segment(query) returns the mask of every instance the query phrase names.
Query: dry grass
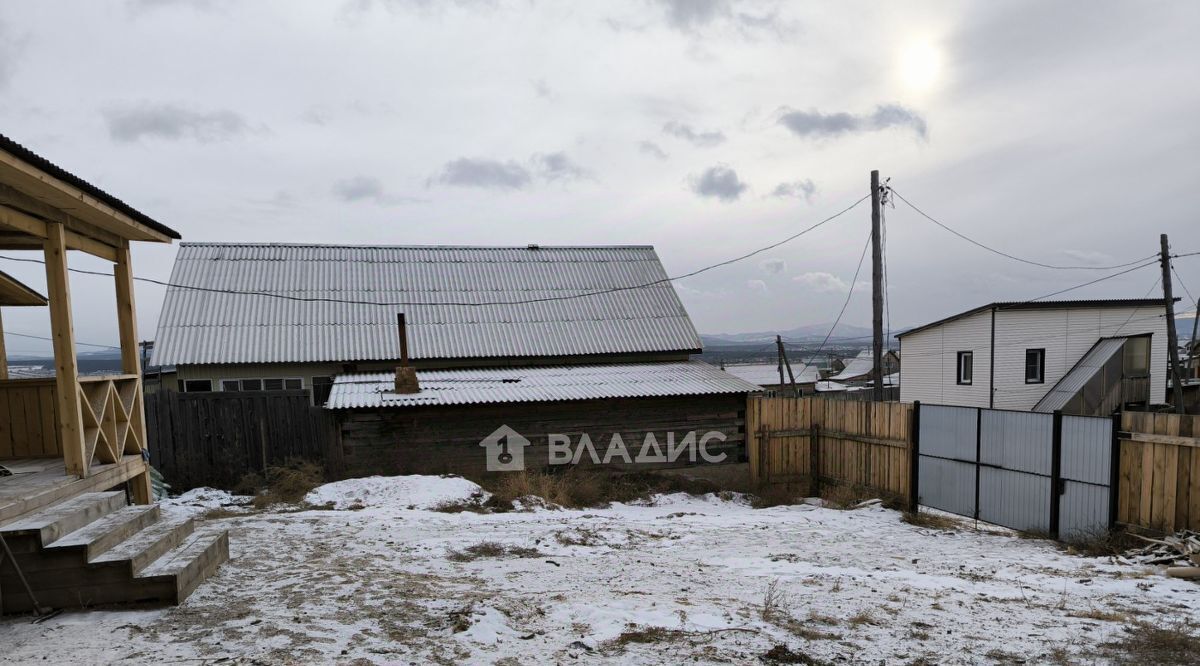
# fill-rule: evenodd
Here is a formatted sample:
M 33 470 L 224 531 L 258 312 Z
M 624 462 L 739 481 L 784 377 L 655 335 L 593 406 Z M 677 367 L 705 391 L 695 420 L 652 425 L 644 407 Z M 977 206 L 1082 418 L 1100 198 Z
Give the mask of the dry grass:
M 1085 611 L 1074 611 L 1067 614 L 1071 617 L 1082 618 L 1100 621 L 1113 622 L 1124 622 L 1129 619 L 1128 615 L 1124 613 L 1118 612 L 1103 611 L 1098 609 L 1092 609 Z
M 323 467 L 313 462 L 301 459 L 289 459 L 282 466 L 268 467 L 261 485 L 258 489 L 252 504 L 257 508 L 264 508 L 281 503 L 298 503 L 314 488 L 325 483 L 325 472 Z M 253 481 L 252 477 L 257 475 L 247 475 L 238 486 Z
M 526 471 L 486 477 L 479 482 L 494 495 L 487 505 L 496 510 L 508 510 L 514 501 L 531 496 L 540 498 L 548 504 L 564 508 L 603 508 L 614 502 L 626 503 L 646 499 L 655 494 L 681 492 L 697 495 L 716 492 L 720 489 L 711 482 L 670 474 L 656 474 L 648 472 L 624 473 L 573 468 L 562 473 L 552 474 Z
M 791 601 L 782 588 L 780 579 L 773 579 L 767 586 L 765 590 L 762 603 L 759 609 L 760 618 L 764 621 L 770 623 L 776 623 L 788 617 L 787 607 Z
M 508 557 L 525 558 L 541 557 L 545 554 L 535 548 L 507 545 L 492 541 L 484 541 L 457 551 L 451 550 L 447 555 L 447 559 L 457 562 L 468 562 L 486 558 L 504 558 Z
M 902 516 L 901 520 L 905 523 L 924 528 L 947 531 L 952 531 L 960 528 L 961 524 L 958 520 L 945 516 L 928 512 L 912 511 L 907 511 Z
M 1071 535 L 1061 547 L 1068 553 L 1090 557 L 1103 557 L 1120 555 L 1131 549 L 1144 544 L 1123 530 L 1095 530 Z
M 847 623 L 856 628 L 865 625 L 878 625 L 877 621 L 869 611 L 863 610 L 848 618 Z
M 803 664 L 809 666 L 825 666 L 828 662 L 823 661 L 803 653 L 795 651 L 785 645 L 777 644 L 760 656 L 761 661 L 770 664 Z
M 619 636 L 613 639 L 613 643 L 619 646 L 634 644 L 646 644 L 675 642 L 685 639 L 690 633 L 680 630 L 669 629 L 662 627 L 630 624 Z
M 1122 663 L 1155 664 L 1165 666 L 1183 666 L 1197 663 L 1200 658 L 1200 637 L 1183 619 L 1157 626 L 1144 622 L 1139 622 L 1126 627 L 1125 634 L 1120 640 L 1105 644 L 1104 647 L 1115 660 Z
M 786 484 L 770 485 L 760 488 L 751 501 L 752 506 L 757 509 L 769 508 L 777 506 L 787 506 L 796 504 L 809 495 L 809 484 L 802 482 L 797 484 Z

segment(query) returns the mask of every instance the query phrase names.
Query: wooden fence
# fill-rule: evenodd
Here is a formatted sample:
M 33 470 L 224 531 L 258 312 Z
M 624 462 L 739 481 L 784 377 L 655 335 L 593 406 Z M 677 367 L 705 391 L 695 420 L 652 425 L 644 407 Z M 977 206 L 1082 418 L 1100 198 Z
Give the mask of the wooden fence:
M 752 482 L 755 486 L 783 484 L 790 486 L 824 481 L 868 487 L 882 494 L 905 498 L 909 497 L 912 466 L 910 451 L 912 405 L 895 402 L 872 402 L 829 400 L 817 397 L 769 397 L 751 396 L 747 410 L 747 446 Z
M 56 388 L 54 378 L 38 379 L 0 380 L 0 458 L 47 457 L 61 457 L 61 449 L 58 436 Z
M 244 393 L 182 393 L 163 391 L 145 396 L 146 419 L 152 465 L 161 472 L 174 492 L 201 486 L 231 489 L 247 474 L 297 458 L 321 462 L 329 455 L 335 441 L 332 417 L 322 408 L 311 406 L 308 391 L 279 391 Z
M 1160 532 L 1169 532 L 1181 529 L 1200 529 L 1200 416 L 1124 412 L 1121 419 L 1120 488 L 1118 502 L 1118 521 Z

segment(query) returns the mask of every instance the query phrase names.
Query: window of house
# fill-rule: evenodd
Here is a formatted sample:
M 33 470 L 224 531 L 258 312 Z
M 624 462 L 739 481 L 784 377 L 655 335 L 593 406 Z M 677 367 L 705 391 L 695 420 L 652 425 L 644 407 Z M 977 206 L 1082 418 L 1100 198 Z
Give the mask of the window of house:
M 269 378 L 262 381 L 263 390 L 274 391 L 283 390 L 283 378 Z
M 211 380 L 206 379 L 202 380 L 182 380 L 182 388 L 184 392 L 209 392 L 213 390 Z
M 968 385 L 972 384 L 973 374 L 973 352 L 969 351 L 960 351 L 957 355 L 957 384 L 962 385 Z
M 330 394 L 333 382 L 333 377 L 312 377 L 312 389 L 314 405 L 319 406 L 323 406 L 328 399 Z
M 229 392 L 233 392 L 240 391 L 240 380 L 222 380 L 221 385 L 222 391 Z
M 1045 349 L 1027 349 L 1025 357 L 1025 383 L 1030 384 L 1037 384 L 1044 383 L 1045 379 Z
M 1127 338 L 1124 347 L 1124 372 L 1127 377 L 1149 377 L 1151 341 L 1149 336 Z
M 289 390 L 303 390 L 303 384 L 302 379 L 298 378 L 286 378 L 283 380 L 284 384 L 284 389 Z
M 241 379 L 241 391 L 259 391 L 263 390 L 263 381 L 260 379 Z

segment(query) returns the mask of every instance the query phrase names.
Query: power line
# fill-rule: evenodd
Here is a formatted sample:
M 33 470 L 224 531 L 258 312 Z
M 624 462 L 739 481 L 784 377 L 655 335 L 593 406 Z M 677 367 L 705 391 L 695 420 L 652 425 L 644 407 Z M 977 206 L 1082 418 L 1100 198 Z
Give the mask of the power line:
M 1192 293 L 1182 278 L 1173 265 L 1171 267 L 1172 272 L 1189 297 L 1190 303 L 1193 307 L 1196 302 L 1196 300 Z
M 1154 259 L 1145 263 L 1077 285 L 1024 301 L 1030 303 L 1038 301 L 1072 291 L 1120 276 L 1159 263 L 1159 259 Z
M 836 318 L 818 349 L 811 355 L 806 365 L 811 367 L 816 357 L 818 357 L 835 330 L 844 314 L 851 299 L 868 249 L 871 245 L 872 238 L 872 234 L 869 233 L 853 277 L 845 300 Z
M 45 340 L 50 342 L 54 342 L 54 338 L 39 335 L 21 334 L 15 331 L 4 331 L 4 334 L 19 337 L 27 337 L 31 340 Z M 113 344 L 96 344 L 89 342 L 83 342 L 75 341 L 81 347 L 99 347 L 103 349 L 121 349 Z
M 570 300 L 652 287 L 688 278 L 753 257 L 786 244 L 840 217 L 856 207 L 872 195 L 867 194 L 844 209 L 798 232 L 779 241 L 733 258 L 703 267 L 681 275 L 666 277 L 641 284 L 617 287 L 575 294 L 506 301 L 468 302 L 400 301 L 382 302 L 322 297 L 306 297 L 268 292 L 225 289 L 178 284 L 155 279 L 135 276 L 132 280 L 174 288 L 213 293 L 267 297 L 300 302 L 314 302 L 372 306 L 447 306 L 480 307 L 499 305 L 519 305 Z M 73 272 L 90 275 L 113 277 L 113 273 L 72 268 L 67 269 Z M 0 259 L 22 262 L 44 264 L 43 260 L 0 255 Z
M 1003 257 L 1023 263 L 1043 268 L 1059 270 L 1112 270 L 1129 266 L 1146 260 L 1151 257 L 1157 256 L 1157 253 L 1127 263 L 1110 266 L 1073 266 L 1053 265 L 1022 258 L 997 249 L 975 240 L 955 230 L 926 213 L 909 201 L 893 187 L 891 191 L 898 198 L 920 215 L 943 229 L 964 240 L 983 249 Z

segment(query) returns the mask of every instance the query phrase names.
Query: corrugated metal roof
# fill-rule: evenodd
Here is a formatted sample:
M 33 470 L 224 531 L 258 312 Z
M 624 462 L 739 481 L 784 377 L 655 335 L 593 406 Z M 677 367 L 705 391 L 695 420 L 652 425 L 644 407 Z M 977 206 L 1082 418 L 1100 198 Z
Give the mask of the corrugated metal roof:
M 528 357 L 700 350 L 700 340 L 652 246 L 582 247 L 408 247 L 182 243 L 170 282 L 204 289 L 260 292 L 316 301 L 301 301 L 247 294 L 233 294 L 172 287 L 167 290 L 156 339 L 153 363 L 161 365 L 389 360 L 400 358 L 395 314 L 406 313 L 410 355 L 414 359 Z M 620 291 L 569 299 L 517 304 L 510 302 L 560 298 L 616 288 Z M 631 288 L 661 280 L 652 287 Z
M 863 350 L 846 364 L 842 371 L 835 375 L 829 377 L 830 380 L 843 381 L 850 380 L 871 373 L 874 367 L 873 350 Z
M 725 371 L 745 381 L 761 386 L 772 386 L 780 384 L 778 366 L 777 364 L 738 364 L 738 365 L 725 365 Z M 817 368 L 796 362 L 792 364 L 792 371 L 797 384 L 818 382 L 819 376 Z M 785 384 L 791 383 L 787 380 L 787 370 L 785 366 L 784 372 Z
M 910 329 L 895 335 L 900 338 L 952 321 L 994 308 L 999 311 L 1010 310 L 1060 309 L 1142 307 L 1166 306 L 1166 299 L 1103 299 L 1081 300 L 997 302 L 984 305 L 919 326 Z M 1181 299 L 1173 298 L 1176 302 Z
M 394 373 L 362 373 L 337 375 L 325 408 L 338 409 L 562 401 L 616 398 L 745 393 L 759 391 L 760 387 L 732 376 L 718 368 L 699 361 L 686 362 L 533 367 L 525 368 L 434 370 L 416 372 L 421 391 L 415 394 L 394 393 Z
M 1127 338 L 1102 338 L 1076 364 L 1034 407 L 1032 411 L 1048 413 L 1061 409 L 1076 395 L 1082 390 L 1091 378 L 1104 367 L 1109 360 L 1122 351 Z
M 173 239 L 180 239 L 179 233 L 158 222 L 119 199 L 53 163 L 12 139 L 0 134 L 0 149 L 13 155 L 24 162 L 53 177 L 75 187 L 103 202 L 133 219 Z

